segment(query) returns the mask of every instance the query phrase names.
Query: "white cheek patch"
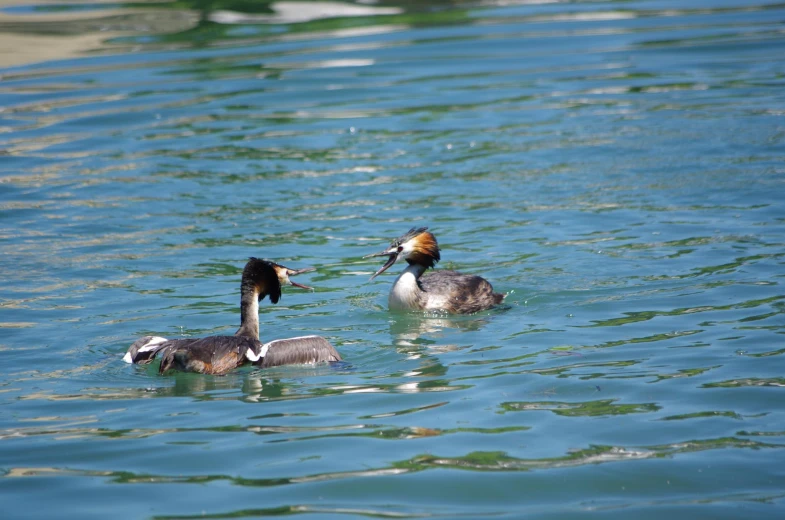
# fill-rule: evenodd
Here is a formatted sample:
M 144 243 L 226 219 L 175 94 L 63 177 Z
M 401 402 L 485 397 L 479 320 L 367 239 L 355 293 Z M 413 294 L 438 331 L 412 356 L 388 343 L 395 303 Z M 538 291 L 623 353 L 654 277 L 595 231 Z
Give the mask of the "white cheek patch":
M 412 253 L 414 250 L 415 242 L 414 240 L 410 240 L 405 243 L 401 245 L 402 249 L 399 253 L 399 260 L 400 258 L 401 257 L 405 257 Z
M 153 350 L 160 344 L 164 342 L 168 341 L 167 338 L 159 337 L 153 337 L 150 341 L 143 346 L 137 351 L 140 353 L 147 352 Z
M 122 359 L 125 362 L 131 364 L 133 363 L 133 361 L 131 357 L 130 352 L 126 352 L 126 353 Z

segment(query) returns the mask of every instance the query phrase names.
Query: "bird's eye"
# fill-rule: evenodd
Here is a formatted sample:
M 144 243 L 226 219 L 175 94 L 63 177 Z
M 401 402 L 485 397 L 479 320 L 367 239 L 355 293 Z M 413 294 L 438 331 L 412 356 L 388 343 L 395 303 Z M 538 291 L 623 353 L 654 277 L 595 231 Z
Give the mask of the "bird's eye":
M 402 246 L 398 246 L 397 249 L 398 252 L 400 252 L 404 249 L 403 248 Z

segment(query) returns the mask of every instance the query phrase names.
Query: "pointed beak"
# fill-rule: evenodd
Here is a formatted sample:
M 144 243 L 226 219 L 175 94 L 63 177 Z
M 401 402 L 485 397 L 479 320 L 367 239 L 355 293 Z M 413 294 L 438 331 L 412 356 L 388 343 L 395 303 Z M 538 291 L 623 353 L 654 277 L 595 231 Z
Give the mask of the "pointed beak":
M 315 271 L 316 269 L 312 267 L 295 270 L 287 268 L 287 274 L 289 277 L 304 273 L 311 272 Z M 309 290 L 313 291 L 314 289 L 309 286 L 295 282 L 290 279 L 289 281 L 291 285 L 302 289 Z
M 380 252 L 363 256 L 362 258 L 365 259 L 374 257 L 387 256 L 391 255 L 394 253 L 388 249 L 387 249 Z
M 377 272 L 373 274 L 369 281 L 371 281 L 390 267 L 396 263 L 398 256 L 397 252 L 390 252 L 389 249 L 381 252 L 365 256 L 362 258 L 367 258 L 383 256 L 388 256 L 389 258 L 385 263 Z

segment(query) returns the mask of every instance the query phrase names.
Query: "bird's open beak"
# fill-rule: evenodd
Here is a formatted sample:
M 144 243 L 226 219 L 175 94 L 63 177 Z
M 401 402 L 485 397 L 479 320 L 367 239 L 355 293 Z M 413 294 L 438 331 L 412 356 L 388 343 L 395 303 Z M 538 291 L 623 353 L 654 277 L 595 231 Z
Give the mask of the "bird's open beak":
M 286 268 L 287 276 L 291 277 L 299 274 L 316 271 L 316 269 L 312 267 L 300 269 L 297 270 Z M 313 288 L 309 286 L 295 282 L 290 279 L 289 281 L 291 285 L 300 288 L 313 291 Z
M 396 263 L 398 256 L 397 251 L 384 250 L 380 252 L 364 256 L 363 258 L 367 258 L 383 256 L 387 256 L 389 257 L 387 261 L 377 272 L 373 274 L 369 281 L 371 281 L 380 274 Z

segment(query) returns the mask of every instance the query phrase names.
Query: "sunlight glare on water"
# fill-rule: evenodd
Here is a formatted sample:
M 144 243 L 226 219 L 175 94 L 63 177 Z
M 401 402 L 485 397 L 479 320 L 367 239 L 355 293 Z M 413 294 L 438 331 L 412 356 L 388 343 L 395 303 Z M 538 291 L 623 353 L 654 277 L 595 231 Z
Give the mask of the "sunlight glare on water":
M 555 518 L 592 514 L 604 518 L 781 518 L 785 511 L 784 289 L 785 227 L 785 5 L 752 1 L 518 2 L 514 1 L 248 2 L 48 2 L 12 0 L 0 7 L 0 327 L 0 494 L 5 518 L 232 518 L 253 516 Z M 261 303 L 262 340 L 320 333 L 341 351 L 345 365 L 242 368 L 225 376 L 158 375 L 156 366 L 130 366 L 120 360 L 131 342 L 148 333 L 174 338 L 234 333 L 238 325 L 239 274 L 250 255 L 318 270 L 301 278 L 314 292 L 287 287 L 279 304 Z M 484 276 L 507 296 L 503 307 L 469 316 L 392 314 L 386 299 L 401 263 L 369 283 L 384 258 L 362 260 L 414 226 L 430 226 L 442 248 L 439 266 Z

